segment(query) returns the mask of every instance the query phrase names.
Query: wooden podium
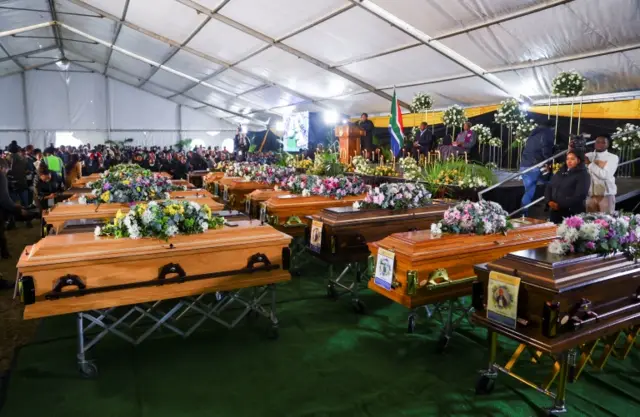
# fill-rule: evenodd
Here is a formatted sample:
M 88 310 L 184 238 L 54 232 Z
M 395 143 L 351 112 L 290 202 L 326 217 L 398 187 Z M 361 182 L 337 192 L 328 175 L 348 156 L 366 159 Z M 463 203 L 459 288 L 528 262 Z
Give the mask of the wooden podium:
M 365 136 L 365 131 L 355 125 L 347 124 L 348 125 L 337 126 L 335 129 L 335 136 L 339 137 L 340 153 L 340 161 L 343 163 L 348 164 L 352 156 L 360 155 L 361 151 L 361 137 Z

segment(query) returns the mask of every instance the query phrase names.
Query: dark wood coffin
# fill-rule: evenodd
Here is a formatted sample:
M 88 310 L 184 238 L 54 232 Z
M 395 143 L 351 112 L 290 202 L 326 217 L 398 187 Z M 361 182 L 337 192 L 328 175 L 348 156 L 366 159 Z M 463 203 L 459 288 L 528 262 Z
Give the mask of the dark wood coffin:
M 311 216 L 311 220 L 323 222 L 322 230 L 321 249 L 319 253 L 312 249 L 311 252 L 328 262 L 351 262 L 366 261 L 370 253 L 367 242 L 375 242 L 395 233 L 423 230 L 429 229 L 432 223 L 440 221 L 443 217 L 445 211 L 452 205 L 451 201 L 437 200 L 428 206 L 419 208 L 399 211 L 384 209 L 364 209 L 356 210 L 352 206 L 327 208 L 322 210 L 319 214 Z M 306 234 L 306 243 L 309 247 L 311 228 L 308 228 Z
M 167 241 L 149 238 L 137 239 L 116 239 L 108 237 L 96 237 L 88 233 L 48 236 L 32 246 L 28 246 L 21 255 L 17 267 L 21 280 L 21 294 L 25 306 L 24 317 L 27 319 L 177 298 L 211 292 L 265 285 L 289 280 L 288 263 L 288 248 L 291 238 L 269 226 L 254 222 L 239 222 L 238 227 L 227 227 L 193 235 L 179 235 Z
M 557 228 L 554 224 L 539 220 L 529 218 L 514 223 L 515 229 L 506 234 L 480 235 L 467 235 L 445 234 L 435 237 L 429 230 L 394 234 L 380 241 L 367 244 L 373 256 L 377 256 L 379 247 L 395 252 L 393 289 L 388 290 L 374 283 L 373 279 L 369 281 L 369 288 L 409 308 L 413 308 L 471 294 L 472 286 L 475 279 L 474 265 L 496 260 L 511 252 L 520 250 L 545 246 L 555 238 Z
M 606 257 L 595 255 L 575 255 L 563 256 L 549 253 L 545 247 L 511 253 L 502 258 L 475 268 L 478 280 L 474 288 L 473 302 L 476 310 L 472 321 L 547 353 L 559 353 L 631 326 L 640 323 L 640 263 L 631 261 L 622 254 Z M 491 270 L 521 278 L 518 299 L 518 319 L 515 330 L 487 319 L 486 304 L 487 288 Z

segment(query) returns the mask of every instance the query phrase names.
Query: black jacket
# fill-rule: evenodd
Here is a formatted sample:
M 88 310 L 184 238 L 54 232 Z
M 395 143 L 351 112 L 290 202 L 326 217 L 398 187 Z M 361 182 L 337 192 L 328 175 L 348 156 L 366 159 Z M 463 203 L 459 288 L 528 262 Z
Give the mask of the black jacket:
M 586 212 L 585 202 L 588 194 L 590 183 L 590 175 L 584 164 L 580 164 L 574 169 L 568 170 L 566 164 L 561 168 L 559 172 L 554 175 L 546 188 L 545 195 L 546 204 L 552 201 L 558 203 L 559 209 L 556 213 L 561 218 Z
M 553 156 L 554 138 L 554 130 L 548 127 L 538 126 L 533 131 L 528 138 L 522 153 L 520 167 L 530 167 L 535 165 L 552 156 Z
M 9 193 L 7 176 L 2 172 L 0 172 L 0 209 L 3 213 L 12 214 L 16 214 L 20 213 L 20 210 L 15 204 L 11 198 Z
M 433 149 L 433 137 L 432 132 L 426 129 L 422 132 L 418 131 L 416 135 L 416 140 L 420 148 L 422 153 L 425 154 L 429 152 Z

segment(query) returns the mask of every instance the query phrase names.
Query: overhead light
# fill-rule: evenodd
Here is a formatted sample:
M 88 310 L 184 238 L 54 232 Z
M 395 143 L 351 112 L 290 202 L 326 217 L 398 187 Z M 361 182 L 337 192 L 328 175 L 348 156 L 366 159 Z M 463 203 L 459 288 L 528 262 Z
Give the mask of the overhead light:
M 324 120 L 325 124 L 330 125 L 334 125 L 337 123 L 338 119 L 338 113 L 335 111 L 325 111 L 324 114 Z
M 210 136 L 214 137 L 220 134 L 220 132 L 214 131 L 207 131 L 206 134 Z
M 520 106 L 519 106 L 522 111 L 527 112 L 529 110 L 530 106 L 528 103 L 521 103 Z
M 62 71 L 66 71 L 68 70 L 70 66 L 70 62 L 68 59 L 64 58 L 56 62 L 56 64 Z
M 285 123 L 282 121 L 280 121 L 276 123 L 275 127 L 276 131 L 284 131 L 285 127 Z
M 348 122 L 348 120 L 347 119 L 343 119 L 342 122 L 342 124 L 347 124 Z

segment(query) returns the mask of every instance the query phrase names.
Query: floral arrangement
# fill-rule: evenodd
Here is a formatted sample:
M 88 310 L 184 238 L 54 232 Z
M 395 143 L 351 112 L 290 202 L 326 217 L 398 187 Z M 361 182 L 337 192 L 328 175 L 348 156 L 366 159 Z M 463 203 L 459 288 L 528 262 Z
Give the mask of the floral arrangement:
M 496 169 L 498 169 L 498 165 L 494 162 L 489 162 L 485 164 L 485 167 L 493 170 Z
M 494 147 L 501 148 L 503 143 L 501 139 L 497 137 L 495 137 L 488 140 L 487 145 L 490 147 Z
M 373 175 L 375 176 L 394 177 L 398 176 L 398 174 L 392 165 L 378 165 L 374 167 Z
M 89 200 L 101 203 L 126 203 L 164 199 L 169 198 L 169 192 L 176 190 L 184 190 L 186 187 L 181 187 L 173 186 L 166 177 L 155 174 L 134 164 L 122 164 L 104 172 L 99 179 L 92 183 L 88 184 L 92 191 L 92 196 Z M 88 201 L 85 198 L 81 203 Z
M 560 73 L 552 80 L 552 91 L 554 95 L 569 97 L 573 97 L 578 96 L 584 92 L 586 85 L 586 78 L 574 70 Z
M 216 163 L 212 170 L 215 172 L 226 172 L 227 168 L 235 163 L 233 162 L 234 161 L 224 160 Z
M 563 165 L 562 163 L 554 163 L 552 166 L 552 170 L 553 174 L 557 174 L 555 173 L 559 172 Z
M 337 199 L 341 199 L 347 196 L 363 194 L 366 190 L 365 182 L 360 177 L 348 177 L 344 176 L 332 177 L 321 177 L 313 175 L 293 175 L 282 180 L 279 187 L 280 189 L 305 196 L 319 196 L 332 197 Z
M 485 178 L 476 176 L 465 175 L 456 185 L 464 189 L 475 189 L 484 188 L 489 185 Z
M 377 208 L 399 210 L 423 207 L 431 203 L 431 195 L 427 189 L 421 184 L 404 183 L 385 183 L 377 187 L 370 189 L 362 203 L 354 203 L 355 209 L 363 208 L 368 209 Z
M 485 188 L 489 185 L 488 181 L 484 178 L 480 176 L 476 176 L 470 173 L 455 169 L 451 170 L 447 170 L 441 171 L 436 180 L 436 184 L 440 185 L 455 186 L 465 189 Z
M 352 158 L 352 164 L 354 168 L 354 172 L 359 174 L 366 175 L 374 175 L 374 168 L 369 163 L 363 156 L 358 155 Z
M 523 116 L 523 120 L 515 126 L 515 133 L 514 146 L 518 146 L 523 147 L 531 133 L 537 126 L 537 125 L 533 119 L 531 119 L 528 121 Z
M 230 177 L 251 177 L 257 169 L 259 169 L 260 165 L 256 163 L 242 162 L 233 162 L 227 166 L 225 172 L 225 176 Z
M 114 220 L 102 227 L 95 228 L 95 236 L 112 236 L 116 238 L 130 238 L 135 239 L 145 237 L 153 237 L 167 240 L 179 234 L 193 234 L 202 233 L 210 229 L 222 228 L 225 218 L 213 215 L 210 208 L 206 204 L 202 206 L 192 201 L 170 201 L 160 202 L 140 203 L 131 207 L 127 214 L 118 211 Z
M 506 234 L 508 230 L 514 228 L 507 218 L 508 214 L 499 204 L 489 201 L 481 201 L 476 203 L 469 201 L 464 201 L 445 211 L 443 220 L 438 223 L 431 224 L 431 233 L 435 235 L 440 235 L 445 232 L 459 234 L 473 234 L 482 235 L 498 233 Z
M 415 95 L 412 101 L 411 106 L 411 111 L 414 113 L 420 113 L 425 112 L 432 108 L 434 103 L 433 98 L 428 94 L 420 92 Z
M 403 174 L 403 178 L 410 180 L 418 180 L 421 176 L 421 171 L 416 160 L 411 157 L 406 157 L 399 160 L 399 164 L 402 170 Z
M 504 124 L 512 126 L 522 123 L 525 118 L 523 113 L 520 108 L 519 102 L 513 98 L 509 98 L 501 102 L 499 107 L 495 116 L 495 122 L 500 124 Z
M 406 142 L 415 142 L 415 140 L 419 132 L 419 128 L 416 126 L 414 126 L 411 131 L 409 135 L 407 135 L 405 139 L 408 141 Z
M 460 126 L 468 120 L 466 116 L 463 108 L 458 105 L 452 105 L 445 110 L 443 114 L 443 121 L 446 126 Z
M 428 183 L 438 186 L 451 186 L 465 188 L 477 188 L 491 185 L 496 182 L 495 174 L 487 167 L 471 163 L 468 163 L 464 160 L 449 160 L 447 161 L 437 161 L 426 166 L 422 172 L 421 177 Z
M 616 134 L 617 136 L 613 139 L 612 148 L 615 149 L 640 149 L 640 126 L 635 125 L 628 123 L 622 128 L 618 127 Z
M 309 169 L 313 166 L 313 162 L 311 159 L 307 158 L 305 159 L 297 159 L 292 163 L 292 167 L 298 169 L 305 170 L 305 171 Z
M 492 136 L 491 129 L 487 126 L 485 126 L 481 124 L 476 124 L 471 127 L 471 130 L 475 132 L 479 144 L 486 144 L 491 140 Z
M 558 239 L 549 245 L 549 252 L 563 255 L 571 253 L 576 253 L 609 255 L 618 252 L 624 252 L 636 258 L 638 254 L 638 247 L 640 240 L 640 215 L 627 215 L 619 213 L 612 214 L 596 213 L 587 213 L 566 218 L 558 228 Z
M 279 167 L 268 165 L 262 165 L 255 168 L 251 174 L 248 178 L 248 180 L 270 185 L 280 184 L 284 179 L 289 177 L 295 174 L 296 169 L 287 167 L 288 168 Z

